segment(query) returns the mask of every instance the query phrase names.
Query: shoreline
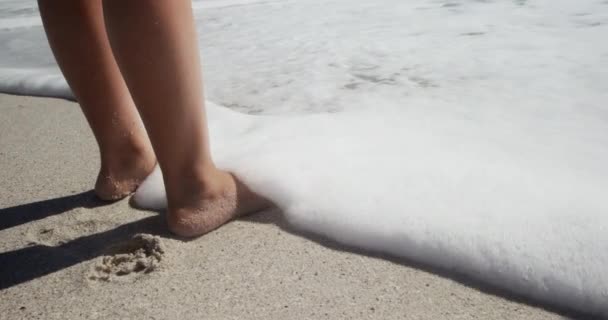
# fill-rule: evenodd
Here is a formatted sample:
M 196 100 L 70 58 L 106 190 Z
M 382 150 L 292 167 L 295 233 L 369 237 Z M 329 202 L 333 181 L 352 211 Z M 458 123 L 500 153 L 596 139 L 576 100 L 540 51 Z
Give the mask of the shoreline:
M 2 148 L 0 174 L 5 190 L 1 193 L 0 226 L 0 263 L 3 277 L 0 292 L 0 311 L 5 319 L 72 319 L 91 318 L 170 319 L 179 318 L 236 319 L 335 318 L 404 319 L 564 319 L 562 315 L 479 291 L 455 281 L 392 261 L 349 252 L 333 245 L 315 242 L 286 230 L 278 212 L 268 212 L 233 222 L 201 238 L 185 242 L 173 238 L 165 229 L 162 218 L 156 213 L 136 210 L 130 207 L 127 200 L 106 204 L 94 199 L 90 191 L 98 167 L 97 148 L 83 116 L 75 103 L 60 99 L 0 94 L 0 144 Z M 148 273 L 133 271 L 126 275 L 113 274 L 107 282 L 91 277 L 111 248 L 130 246 L 133 234 L 150 234 L 159 237 L 163 250 L 158 267 Z

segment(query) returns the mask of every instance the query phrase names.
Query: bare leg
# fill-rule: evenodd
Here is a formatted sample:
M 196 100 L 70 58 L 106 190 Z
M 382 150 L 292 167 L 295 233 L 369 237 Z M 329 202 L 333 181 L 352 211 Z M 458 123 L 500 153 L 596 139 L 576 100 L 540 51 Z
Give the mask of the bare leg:
M 213 230 L 235 217 L 261 208 L 266 204 L 229 173 L 217 169 L 212 160 L 210 152 L 204 103 L 202 79 L 195 28 L 190 0 L 131 0 L 127 1 L 104 1 L 104 11 L 109 38 L 120 68 L 148 131 L 165 180 L 168 202 L 168 224 L 171 231 L 181 236 L 197 236 Z
M 146 133 L 119 69 L 114 59 L 105 30 L 101 0 L 38 0 L 39 7 L 49 42 L 58 63 L 85 115 L 98 143 L 101 156 L 101 167 L 95 189 L 98 196 L 106 201 L 119 199 L 133 192 L 137 186 L 152 170 L 156 162 L 154 154 Z

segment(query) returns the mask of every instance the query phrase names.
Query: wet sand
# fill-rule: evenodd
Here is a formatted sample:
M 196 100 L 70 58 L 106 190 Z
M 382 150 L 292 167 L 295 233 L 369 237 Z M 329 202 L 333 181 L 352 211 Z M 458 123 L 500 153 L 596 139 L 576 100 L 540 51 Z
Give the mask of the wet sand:
M 447 274 L 438 275 L 414 268 L 407 263 L 355 253 L 323 241 L 302 236 L 289 229 L 278 210 L 268 211 L 231 223 L 212 233 L 192 241 L 177 240 L 167 232 L 161 214 L 132 209 L 127 200 L 110 204 L 97 201 L 91 191 L 98 167 L 97 148 L 84 118 L 75 103 L 56 99 L 0 95 L 0 276 L 0 319 L 564 319 L 562 315 L 495 295 L 489 290 L 463 284 Z

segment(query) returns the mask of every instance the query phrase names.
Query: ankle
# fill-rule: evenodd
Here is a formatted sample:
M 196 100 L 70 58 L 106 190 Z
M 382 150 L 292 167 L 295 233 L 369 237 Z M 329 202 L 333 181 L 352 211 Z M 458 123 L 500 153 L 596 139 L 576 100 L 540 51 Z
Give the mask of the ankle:
M 232 180 L 230 174 L 214 167 L 211 167 L 204 170 L 187 172 L 179 176 L 169 176 L 165 180 L 168 202 L 176 204 L 185 202 L 189 202 L 189 199 L 194 200 L 202 198 L 211 198 L 222 195 L 227 183 Z
M 155 157 L 153 152 L 144 148 L 138 148 L 128 147 L 120 149 L 116 148 L 110 151 L 106 149 L 102 154 L 101 167 L 95 185 L 95 191 L 98 197 L 104 200 L 112 201 L 121 199 L 135 191 L 139 185 L 150 173 L 153 169 L 156 163 Z
M 141 165 L 145 166 L 152 165 L 156 162 L 154 153 L 151 147 L 147 146 L 143 143 L 139 143 L 132 141 L 127 141 L 122 143 L 113 145 L 112 147 L 105 148 L 101 148 L 101 171 L 132 167 L 135 165 Z

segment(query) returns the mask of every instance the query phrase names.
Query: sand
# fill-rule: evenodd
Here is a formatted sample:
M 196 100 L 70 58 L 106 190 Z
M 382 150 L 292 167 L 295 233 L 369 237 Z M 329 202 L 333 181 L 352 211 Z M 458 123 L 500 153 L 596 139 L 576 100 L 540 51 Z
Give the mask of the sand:
M 0 289 L 0 319 L 563 319 L 565 315 L 530 305 L 526 301 L 475 285 L 444 272 L 439 275 L 417 268 L 407 262 L 357 253 L 324 241 L 297 234 L 285 224 L 278 210 L 265 212 L 230 224 L 201 238 L 186 242 L 172 237 L 166 230 L 161 216 L 157 213 L 132 209 L 127 200 L 110 204 L 97 201 L 90 190 L 98 169 L 97 148 L 84 118 L 75 103 L 56 99 L 0 95 Z

